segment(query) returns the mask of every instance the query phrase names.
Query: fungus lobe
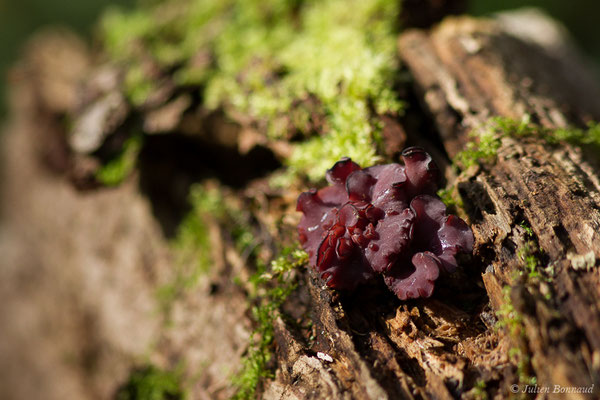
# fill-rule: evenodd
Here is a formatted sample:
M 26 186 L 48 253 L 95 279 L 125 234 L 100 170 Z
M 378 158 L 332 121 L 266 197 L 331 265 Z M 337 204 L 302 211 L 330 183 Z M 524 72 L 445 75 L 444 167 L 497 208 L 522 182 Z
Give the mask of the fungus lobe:
M 435 194 L 439 184 L 440 172 L 430 155 L 420 147 L 411 147 L 404 150 L 402 154 L 404 165 L 394 163 L 363 168 L 348 158 L 343 158 L 327 171 L 326 178 L 329 185 L 319 190 L 313 189 L 300 195 L 296 209 L 304 214 L 298 226 L 300 242 L 309 255 L 309 262 L 329 287 L 337 289 L 352 289 L 381 273 L 388 287 L 401 299 L 428 297 L 432 295 L 435 280 L 443 273 L 452 273 L 457 267 L 455 256 L 458 252 L 472 253 L 474 238 L 471 230 L 463 220 L 453 215 L 446 215 L 446 206 Z

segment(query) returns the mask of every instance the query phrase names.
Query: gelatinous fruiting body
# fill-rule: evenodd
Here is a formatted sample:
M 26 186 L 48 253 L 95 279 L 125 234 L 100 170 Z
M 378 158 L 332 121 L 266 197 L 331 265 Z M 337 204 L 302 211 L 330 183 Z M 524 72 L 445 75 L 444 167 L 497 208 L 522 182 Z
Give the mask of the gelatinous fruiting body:
M 440 178 L 440 172 L 430 155 L 421 148 L 411 146 L 402 152 L 404 164 L 389 164 L 362 168 L 347 157 L 339 161 L 325 174 L 329 185 L 319 190 L 313 190 L 300 194 L 296 209 L 304 214 L 298 226 L 300 242 L 308 253 L 310 265 L 315 268 L 328 286 L 337 289 L 352 289 L 379 274 L 383 275 L 385 283 L 401 299 L 428 297 L 432 295 L 435 280 L 443 273 L 452 273 L 457 267 L 455 255 L 460 252 L 471 253 L 474 241 L 472 231 L 463 220 L 453 215 L 447 215 L 444 203 L 436 195 Z

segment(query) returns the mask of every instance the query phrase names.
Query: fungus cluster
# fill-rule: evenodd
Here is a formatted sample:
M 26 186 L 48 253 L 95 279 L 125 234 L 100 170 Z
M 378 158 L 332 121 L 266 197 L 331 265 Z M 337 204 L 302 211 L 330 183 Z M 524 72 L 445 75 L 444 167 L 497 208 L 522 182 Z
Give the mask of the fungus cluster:
M 404 150 L 402 154 L 404 165 L 394 163 L 363 168 L 347 157 L 339 161 L 325 174 L 330 185 L 319 190 L 313 189 L 300 195 L 296 209 L 304 214 L 298 226 L 300 242 L 308 253 L 310 265 L 315 268 L 329 287 L 337 289 L 352 289 L 379 274 L 383 275 L 385 283 L 401 300 L 431 296 L 435 281 L 441 273 L 452 273 L 457 267 L 455 256 L 458 252 L 471 252 L 474 241 L 472 231 L 462 219 L 453 215 L 447 215 L 444 203 L 435 195 L 440 178 L 440 171 L 428 153 L 417 147 L 411 147 Z

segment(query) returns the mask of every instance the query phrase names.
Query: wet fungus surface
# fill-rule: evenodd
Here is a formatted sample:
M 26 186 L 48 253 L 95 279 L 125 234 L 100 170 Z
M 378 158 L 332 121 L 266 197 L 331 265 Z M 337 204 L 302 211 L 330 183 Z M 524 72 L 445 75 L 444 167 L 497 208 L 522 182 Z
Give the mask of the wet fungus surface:
M 330 288 L 351 290 L 381 274 L 387 286 L 401 299 L 430 297 L 434 289 L 434 283 L 441 274 L 453 272 L 457 267 L 455 255 L 460 252 L 471 253 L 473 246 L 473 233 L 467 224 L 457 216 L 446 214 L 446 206 L 436 195 L 440 178 L 440 171 L 428 153 L 417 147 L 411 147 L 404 150 L 402 154 L 404 165 L 394 163 L 363 168 L 347 157 L 339 161 L 325 174 L 329 185 L 319 190 L 313 189 L 300 195 L 296 209 L 304 214 L 298 226 L 300 241 L 309 256 L 309 262 Z

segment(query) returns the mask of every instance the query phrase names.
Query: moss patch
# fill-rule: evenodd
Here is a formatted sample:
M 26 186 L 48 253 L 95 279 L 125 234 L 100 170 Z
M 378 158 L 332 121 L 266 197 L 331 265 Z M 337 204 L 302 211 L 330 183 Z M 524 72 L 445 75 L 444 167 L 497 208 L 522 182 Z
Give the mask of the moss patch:
M 485 380 L 481 379 L 477 380 L 472 389 L 465 393 L 466 397 L 471 399 L 478 400 L 488 400 L 489 398 L 487 391 L 487 386 Z
M 165 371 L 151 365 L 135 370 L 131 373 L 128 381 L 121 387 L 118 390 L 115 397 L 116 400 L 182 400 L 186 398 L 184 390 L 181 387 L 181 375 L 176 371 Z
M 255 121 L 270 138 L 283 138 L 291 131 L 299 132 L 310 139 L 299 144 L 287 162 L 291 172 L 305 174 L 313 180 L 320 179 L 324 171 L 342 156 L 348 156 L 364 166 L 377 162 L 376 141 L 382 129 L 376 115 L 399 113 L 402 107 L 393 90 L 398 64 L 395 54 L 396 23 L 399 13 L 399 1 L 377 0 L 171 0 L 150 8 L 127 13 L 113 10 L 104 17 L 101 26 L 101 38 L 109 56 L 126 70 L 125 91 L 133 105 L 143 105 L 162 78 L 172 77 L 176 85 L 199 91 L 206 107 L 211 109 L 222 108 L 233 117 L 243 115 Z M 320 119 L 319 132 L 314 132 L 315 119 Z M 315 102 L 315 107 L 305 106 Z
M 568 129 L 546 130 L 542 131 L 547 134 L 547 140 L 552 143 L 559 143 L 563 141 L 569 142 L 578 145 L 592 145 L 600 148 L 600 124 L 593 122 L 588 124 L 587 129 L 572 128 Z
M 213 236 L 210 226 L 226 226 L 231 235 L 239 252 L 243 252 L 253 244 L 253 236 L 249 229 L 247 220 L 241 210 L 226 199 L 221 189 L 215 184 L 208 182 L 194 185 L 190 191 L 189 200 L 192 208 L 178 228 L 177 235 L 170 244 L 176 257 L 174 276 L 172 280 L 158 290 L 158 297 L 164 311 L 168 311 L 173 301 L 182 293 L 194 287 L 200 277 L 208 272 L 213 264 L 212 250 L 215 240 L 222 240 Z
M 437 194 L 443 202 L 447 207 L 448 213 L 456 213 L 457 208 L 464 209 L 464 204 L 460 195 L 458 191 L 455 186 L 449 186 L 451 187 L 443 188 L 438 190 Z
M 137 158 L 141 149 L 143 141 L 143 136 L 140 134 L 134 134 L 124 142 L 122 150 L 113 158 L 104 164 L 95 174 L 97 180 L 104 185 L 109 186 L 114 186 L 118 185 L 122 182 L 129 176 L 136 166 Z
M 283 18 L 263 32 L 256 33 L 256 24 L 233 24 L 216 46 L 218 60 L 236 59 L 235 63 L 223 63 L 207 86 L 207 104 L 212 107 L 228 103 L 259 120 L 267 120 L 267 133 L 275 138 L 284 136 L 290 122 L 299 131 L 308 131 L 306 121 L 313 117 L 308 113 L 290 121 L 287 114 L 295 102 L 313 98 L 320 104 L 328 132 L 299 145 L 289 161 L 289 166 L 295 170 L 307 173 L 312 180 L 320 179 L 324 171 L 342 156 L 349 156 L 362 165 L 371 165 L 377 161 L 373 135 L 379 128 L 373 118 L 374 113 L 399 112 L 400 105 L 391 89 L 395 69 L 393 23 L 398 13 L 397 6 L 391 2 L 372 0 L 367 1 L 355 0 L 349 1 L 330 0 L 306 3 L 298 12 L 296 28 Z M 257 39 L 236 49 L 219 43 L 239 43 L 236 37 L 251 37 Z M 280 75 L 274 84 L 268 84 L 269 75 L 278 70 Z M 238 84 L 240 74 L 244 74 L 242 85 Z M 248 68 L 251 58 L 255 64 Z
M 510 296 L 511 290 L 510 286 L 503 286 L 504 302 L 497 312 L 498 322 L 495 326 L 500 329 L 505 329 L 511 340 L 512 346 L 509 350 L 509 357 L 513 363 L 517 366 L 517 376 L 519 385 L 534 385 L 537 380 L 533 373 L 528 349 L 524 323 L 522 314 L 515 309 Z
M 283 250 L 280 256 L 270 263 L 270 267 L 260 266 L 258 270 L 250 280 L 254 291 L 251 295 L 251 299 L 255 304 L 252 308 L 252 313 L 256 326 L 251 335 L 249 348 L 243 362 L 241 371 L 231 381 L 238 389 L 233 399 L 248 399 L 255 398 L 260 382 L 264 379 L 273 377 L 273 372 L 269 366 L 272 356 L 272 347 L 274 331 L 274 321 L 278 314 L 280 308 L 288 297 L 296 287 L 293 270 L 309 262 L 307 252 L 291 247 Z
M 557 145 L 567 142 L 579 146 L 592 146 L 600 148 L 600 124 L 593 122 L 588 124 L 587 129 L 571 128 L 550 129 L 530 122 L 530 118 L 527 114 L 520 122 L 509 118 L 501 117 L 491 118 L 482 129 L 474 130 L 471 134 L 473 140 L 467 144 L 465 149 L 456 155 L 454 165 L 463 170 L 480 163 L 493 162 L 497 156 L 497 152 L 500 147 L 502 138 L 507 137 L 537 137 L 550 144 Z
M 453 161 L 453 168 L 462 174 L 470 168 L 484 164 L 492 164 L 496 161 L 498 151 L 502 143 L 502 139 L 509 137 L 537 137 L 552 145 L 559 145 L 567 142 L 581 147 L 591 146 L 600 150 L 600 123 L 590 123 L 587 129 L 572 128 L 550 129 L 530 122 L 530 118 L 527 114 L 520 122 L 509 118 L 501 117 L 491 118 L 482 128 L 474 130 L 470 133 L 472 140 L 466 144 L 464 149 L 456 155 Z M 450 186 L 439 190 L 437 194 L 450 209 L 463 208 L 462 200 L 455 186 Z M 533 263 L 533 259 L 531 258 L 532 248 L 523 248 L 520 255 L 530 267 Z M 538 250 L 533 249 L 533 254 Z

